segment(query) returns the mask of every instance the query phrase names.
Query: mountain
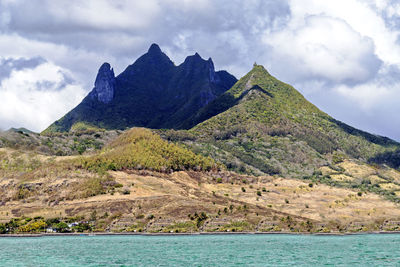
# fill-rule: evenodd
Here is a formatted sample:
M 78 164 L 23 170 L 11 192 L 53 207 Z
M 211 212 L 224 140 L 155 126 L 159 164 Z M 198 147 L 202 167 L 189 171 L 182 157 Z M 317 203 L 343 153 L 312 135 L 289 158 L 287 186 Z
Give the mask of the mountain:
M 388 138 L 370 134 L 354 128 L 334 119 L 309 102 L 293 87 L 278 80 L 269 74 L 267 70 L 261 65 L 255 65 L 253 69 L 236 83 L 232 88 L 211 102 L 185 122 L 187 127 L 195 126 L 188 131 L 179 134 L 173 131 L 162 133 L 167 139 L 174 141 L 180 141 L 191 147 L 195 151 L 208 155 L 222 162 L 232 170 L 256 175 L 277 174 L 287 177 L 297 177 L 310 176 L 321 167 L 343 159 L 355 159 L 367 162 L 384 153 L 394 153 L 400 148 L 400 144 Z
M 273 77 L 263 66 L 255 64 L 252 70 L 238 81 L 227 72 L 215 72 L 212 60 L 203 60 L 198 54 L 188 57 L 180 66 L 175 66 L 157 45 L 152 45 L 148 52 L 116 77 L 110 65 L 106 63 L 101 66 L 93 89 L 81 104 L 47 129 L 48 134 L 38 134 L 19 129 L 0 133 L 0 233 L 36 233 L 50 227 L 65 231 L 166 232 L 271 232 L 344 232 L 400 230 L 400 208 L 400 144 L 390 139 L 361 131 L 332 118 L 304 98 L 297 90 Z M 127 130 L 106 130 L 102 128 L 124 128 L 130 125 L 139 125 L 158 129 L 151 130 L 137 127 Z M 79 224 L 69 228 L 67 223 Z
M 158 45 L 152 44 L 147 53 L 143 55 L 116 77 L 109 63 L 104 63 L 99 69 L 93 89 L 81 103 L 62 118 L 51 125 L 45 132 L 62 132 L 69 131 L 76 123 L 85 124 L 89 127 L 97 127 L 107 129 L 123 129 L 135 126 L 154 128 L 180 128 L 190 116 L 232 87 L 237 79 L 226 71 L 215 71 L 213 62 L 211 58 L 207 60 L 202 59 L 199 54 L 187 57 L 181 65 L 177 66 L 163 53 Z

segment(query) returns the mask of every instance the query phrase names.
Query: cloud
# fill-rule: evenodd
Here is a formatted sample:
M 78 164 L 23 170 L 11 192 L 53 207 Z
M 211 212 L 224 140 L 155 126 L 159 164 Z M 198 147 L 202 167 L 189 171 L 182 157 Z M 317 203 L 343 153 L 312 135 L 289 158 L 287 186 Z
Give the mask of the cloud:
M 19 126 L 42 130 L 77 104 L 92 88 L 98 67 L 105 61 L 111 63 L 117 75 L 147 50 L 151 43 L 156 42 L 179 65 L 187 55 L 197 52 L 204 58 L 212 57 L 217 69 L 225 69 L 239 77 L 248 72 L 254 61 L 267 67 L 270 73 L 282 80 L 292 84 L 316 105 L 334 117 L 357 127 L 400 140 L 400 122 L 397 118 L 400 108 L 397 102 L 400 97 L 400 5 L 398 1 L 368 0 L 245 0 L 151 0 L 143 1 L 121 0 L 56 1 L 48 0 L 0 0 L 0 50 L 3 56 L 0 60 L 0 97 L 8 100 L 7 104 L 0 108 L 0 128 Z M 30 114 L 36 114 L 37 120 Z
M 31 32 L 57 35 L 72 32 L 84 32 L 117 30 L 132 31 L 146 27 L 151 24 L 152 20 L 159 15 L 161 10 L 157 0 L 137 1 L 125 1 L 93 0 L 83 1 L 75 0 L 67 1 L 35 0 L 29 1 L 3 1 L 2 7 L 7 10 L 6 14 L 11 14 L 4 24 L 9 30 L 25 32 L 28 34 Z M 63 33 L 58 30 L 63 28 Z
M 0 81 L 9 76 L 13 70 L 19 70 L 33 68 L 39 65 L 40 64 L 45 62 L 44 58 L 38 57 L 34 57 L 36 58 L 16 58 L 18 59 L 12 58 L 6 58 L 0 59 Z
M 183 1 L 171 0 L 127 1 L 108 1 L 104 0 L 88 1 L 39 1 L 35 0 L 22 2 L 17 0 L 2 4 L 0 10 L 9 15 L 8 22 L 3 25 L 2 30 L 4 35 L 22 38 L 37 44 L 57 46 L 68 53 L 73 53 L 75 49 L 81 51 L 80 56 L 86 52 L 91 52 L 111 63 L 117 72 L 122 70 L 135 59 L 147 50 L 150 43 L 157 42 L 178 63 L 182 62 L 185 56 L 198 52 L 206 57 L 213 57 L 217 67 L 228 68 L 236 65 L 240 66 L 245 61 L 255 61 L 247 58 L 258 56 L 256 52 L 262 49 L 254 40 L 260 38 L 262 33 L 266 28 L 275 27 L 285 22 L 290 11 L 286 1 L 263 0 L 232 1 L 188 0 Z M 241 64 L 233 64 L 232 60 L 226 60 L 233 55 L 239 55 L 235 58 Z M 249 69 L 235 67 L 239 76 Z M 217 52 L 225 48 L 231 49 L 224 53 Z M 65 67 L 65 64 L 53 59 L 53 61 Z M 250 51 L 253 55 L 245 54 L 241 51 Z M 57 48 L 50 51 L 58 51 Z
M 306 17 L 302 24 L 291 25 L 284 30 L 265 35 L 264 42 L 272 48 L 272 65 L 280 67 L 282 72 L 294 79 L 298 80 L 321 79 L 331 83 L 348 83 L 352 84 L 365 82 L 374 77 L 380 68 L 381 62 L 374 53 L 374 46 L 373 42 L 370 38 L 362 36 L 352 28 L 343 20 L 322 15 L 312 15 Z
M 11 127 L 26 127 L 35 131 L 40 131 L 47 127 L 50 121 L 54 121 L 64 115 L 65 111 L 74 107 L 83 97 L 86 93 L 78 85 L 74 85 L 73 81 L 66 79 L 68 71 L 48 62 L 44 62 L 32 68 L 13 69 L 8 78 L 4 79 L 0 85 L 0 99 L 2 99 L 2 105 L 0 105 L 0 124 L 4 130 Z

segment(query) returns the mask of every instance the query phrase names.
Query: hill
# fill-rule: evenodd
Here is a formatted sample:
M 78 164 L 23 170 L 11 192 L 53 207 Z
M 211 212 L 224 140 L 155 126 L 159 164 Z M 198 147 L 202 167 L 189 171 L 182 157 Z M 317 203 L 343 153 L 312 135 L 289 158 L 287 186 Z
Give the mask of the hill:
M 197 124 L 191 130 L 181 132 L 169 131 L 159 132 L 169 140 L 183 142 L 194 150 L 210 156 L 225 164 L 229 169 L 239 172 L 256 175 L 269 174 L 278 174 L 287 177 L 295 177 L 299 178 L 311 175 L 320 167 L 345 159 L 355 159 L 366 162 L 383 153 L 393 153 L 400 148 L 400 144 L 388 138 L 374 135 L 358 130 L 334 119 L 306 100 L 297 90 L 273 77 L 261 65 L 256 65 L 249 73 L 242 78 L 229 90 L 203 108 L 195 115 L 191 119 L 192 124 Z
M 216 168 L 206 171 L 213 161 L 189 151 L 182 146 L 164 141 L 158 136 L 146 129 L 133 129 L 124 133 L 108 144 L 101 150 L 90 155 L 69 157 L 51 156 L 7 148 L 0 148 L 0 233 L 37 233 L 49 228 L 59 232 L 109 231 L 114 232 L 241 232 L 353 232 L 379 230 L 395 230 L 400 228 L 396 223 L 400 217 L 400 210 L 394 202 L 383 198 L 380 194 L 363 191 L 359 188 L 340 188 L 323 184 L 317 181 L 303 181 L 285 177 L 264 175 L 258 177 L 233 173 Z M 345 161 L 340 164 L 344 174 L 326 167 L 320 171 L 325 175 L 331 175 L 331 180 L 350 179 L 372 179 L 384 189 L 395 194 L 400 190 L 400 173 L 388 168 L 377 170 L 370 166 L 357 162 Z M 145 163 L 149 157 L 151 165 Z
M 142 128 L 134 128 L 124 133 L 105 147 L 102 152 L 97 155 L 82 158 L 80 164 L 83 168 L 101 171 L 132 169 L 142 169 L 153 170 L 161 172 L 167 172 L 185 170 L 207 171 L 219 168 L 211 158 L 205 158 L 175 144 L 169 143 L 157 135 L 153 134 L 150 130 Z
M 110 64 L 105 63 L 101 66 L 97 75 L 94 88 L 84 100 L 76 107 L 59 120 L 55 122 L 46 129 L 44 133 L 69 131 L 77 123 L 83 124 L 89 127 L 95 127 L 107 129 L 125 129 L 135 126 L 151 128 L 180 128 L 186 119 L 227 90 L 237 81 L 235 77 L 224 71 L 215 71 L 211 58 L 207 60 L 202 59 L 199 54 L 187 57 L 181 65 L 177 66 L 162 52 L 158 45 L 153 44 L 146 53 L 129 66 L 120 74 L 116 78 Z

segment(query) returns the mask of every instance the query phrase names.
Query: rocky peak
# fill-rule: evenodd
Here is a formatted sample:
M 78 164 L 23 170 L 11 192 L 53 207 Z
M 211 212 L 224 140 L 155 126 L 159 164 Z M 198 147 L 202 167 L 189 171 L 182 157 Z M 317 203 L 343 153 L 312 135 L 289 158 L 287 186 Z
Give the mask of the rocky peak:
M 145 76 L 151 73 L 155 74 L 156 73 L 164 73 L 161 75 L 164 75 L 163 79 L 168 79 L 168 75 L 172 72 L 175 67 L 174 63 L 170 60 L 168 56 L 162 52 L 160 48 L 157 44 L 153 43 L 145 54 L 140 57 L 132 64 L 125 69 L 117 78 L 123 80 L 128 81 L 134 78 L 134 77 Z
M 211 58 L 207 60 L 205 60 L 196 52 L 193 56 L 188 56 L 182 64 L 181 66 L 182 66 L 187 74 L 191 73 L 197 76 L 201 73 L 207 73 L 207 77 L 211 82 L 215 82 L 215 71 L 213 62 Z
M 210 81 L 214 83 L 219 82 L 219 80 L 217 76 L 216 76 L 214 64 L 211 58 L 211 56 L 207 61 L 208 64 L 209 76 Z
M 152 43 L 148 51 L 149 54 L 158 54 L 162 53 L 162 52 L 160 48 L 157 44 L 153 43 L 153 45 Z
M 92 97 L 97 99 L 99 101 L 106 104 L 112 101 L 113 97 L 114 97 L 115 85 L 115 83 L 116 85 L 114 72 L 109 63 L 103 63 L 99 70 L 95 81 L 94 88 L 92 91 Z
M 191 56 L 187 56 L 183 64 L 186 65 L 192 65 L 197 64 L 195 65 L 202 64 L 206 63 L 206 61 L 196 52 L 195 54 Z

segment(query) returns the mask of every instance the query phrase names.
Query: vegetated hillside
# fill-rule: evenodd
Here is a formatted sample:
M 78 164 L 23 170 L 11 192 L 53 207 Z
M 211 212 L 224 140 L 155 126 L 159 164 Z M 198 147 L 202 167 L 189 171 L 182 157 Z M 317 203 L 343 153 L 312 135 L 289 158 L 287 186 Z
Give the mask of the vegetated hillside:
M 268 232 L 272 231 L 297 232 L 353 232 L 372 230 L 397 230 L 400 226 L 393 223 L 400 219 L 400 210 L 395 203 L 388 201 L 376 194 L 352 189 L 332 187 L 318 183 L 271 176 L 247 176 L 224 171 L 201 172 L 197 171 L 157 172 L 146 170 L 144 165 L 140 171 L 136 168 L 126 168 L 122 171 L 104 171 L 82 168 L 80 158 L 51 157 L 5 148 L 0 150 L 0 233 L 28 233 L 43 232 L 48 226 L 59 232 L 81 231 L 146 232 L 224 232 L 229 231 L 244 232 L 249 231 Z M 141 146 L 143 152 L 150 144 L 139 139 L 157 140 L 158 146 L 165 143 L 143 129 L 138 129 L 122 137 L 108 148 L 114 149 L 120 146 Z M 349 178 L 368 177 L 372 178 L 374 174 L 369 167 L 343 162 L 343 170 L 356 175 Z M 334 170 L 324 169 L 320 172 L 329 172 L 333 179 L 339 179 Z M 400 176 L 398 172 L 388 169 L 387 178 Z M 387 183 L 386 190 L 397 190 L 393 184 Z M 176 154 L 180 154 L 185 150 L 181 148 Z M 386 181 L 376 180 L 382 185 Z M 99 156 L 103 153 L 109 153 L 106 148 Z M 188 158 L 192 157 L 190 152 Z
M 373 135 L 356 129 L 334 119 L 310 103 L 297 91 L 292 87 L 278 80 L 272 76 L 260 65 L 255 65 L 253 69 L 236 83 L 232 88 L 200 110 L 198 114 L 191 118 L 191 124 L 201 122 L 188 131 L 161 131 L 162 135 L 169 140 L 184 142 L 194 151 L 203 153 L 225 164 L 229 169 L 239 172 L 257 175 L 268 174 L 277 174 L 287 177 L 296 177 L 311 176 L 319 167 L 331 164 L 333 160 L 349 158 L 356 159 L 366 162 L 384 153 L 393 153 L 400 148 L 399 143 L 384 137 Z
M 77 123 L 69 132 L 61 133 L 41 134 L 35 133 L 25 129 L 11 129 L 0 133 L 0 148 L 5 147 L 26 151 L 36 152 L 48 156 L 64 156 L 77 155 L 87 153 L 93 153 L 98 150 L 121 134 L 121 131 L 106 131 Z
M 400 194 L 400 172 L 387 167 L 368 165 L 360 161 L 336 158 L 331 166 L 324 166 L 316 170 L 313 176 L 303 181 L 277 175 L 248 176 L 226 171 L 212 159 L 194 153 L 181 145 L 165 141 L 155 133 L 145 128 L 134 128 L 121 134 L 102 148 L 82 156 L 49 156 L 25 149 L 0 148 L 0 233 L 27 233 L 40 232 L 49 226 L 60 232 L 81 231 L 104 231 L 189 232 L 248 231 L 323 232 L 381 230 L 395 230 L 400 228 L 395 222 L 400 220 L 400 210 L 395 202 Z M 53 138 L 69 138 L 69 136 L 58 135 Z M 177 134 L 188 134 L 179 130 Z
M 105 147 L 101 153 L 88 157 L 81 158 L 80 165 L 84 168 L 91 170 L 100 170 L 105 171 L 110 170 L 139 169 L 144 169 L 165 172 L 184 170 L 208 171 L 219 167 L 212 159 L 196 154 L 189 150 L 164 140 L 159 136 L 144 128 L 134 128 L 127 131 L 121 135 L 115 140 Z
M 113 70 L 108 63 L 104 63 L 99 70 L 93 90 L 89 94 L 79 105 L 62 118 L 51 125 L 45 132 L 62 132 L 69 131 L 73 125 L 79 122 L 105 129 L 124 129 L 135 126 L 153 128 L 179 128 L 184 121 L 208 103 L 232 87 L 237 79 L 225 71 L 215 71 L 212 59 L 204 60 L 197 54 L 187 57 L 181 65 L 177 66 L 163 53 L 157 45 L 153 44 L 148 51 L 119 75 L 115 77 Z

